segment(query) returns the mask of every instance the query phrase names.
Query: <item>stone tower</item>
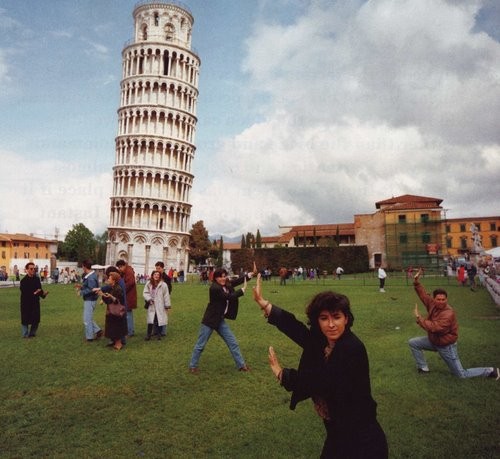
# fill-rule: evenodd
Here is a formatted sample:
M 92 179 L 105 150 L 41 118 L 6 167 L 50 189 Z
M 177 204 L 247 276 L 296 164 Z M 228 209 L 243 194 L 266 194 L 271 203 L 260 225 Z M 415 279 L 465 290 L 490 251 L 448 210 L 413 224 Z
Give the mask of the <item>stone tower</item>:
M 173 267 L 181 271 L 188 268 L 189 227 L 191 210 L 190 193 L 194 177 L 191 172 L 195 151 L 196 112 L 200 59 L 191 47 L 192 30 L 194 19 L 188 8 L 173 1 L 159 1 L 139 2 L 134 9 L 134 38 L 125 43 L 122 55 L 122 73 L 120 105 L 118 111 L 118 132 L 115 142 L 115 159 L 106 262 L 113 265 L 118 259 L 126 259 L 138 274 L 150 274 L 156 261 L 164 261 L 166 269 Z

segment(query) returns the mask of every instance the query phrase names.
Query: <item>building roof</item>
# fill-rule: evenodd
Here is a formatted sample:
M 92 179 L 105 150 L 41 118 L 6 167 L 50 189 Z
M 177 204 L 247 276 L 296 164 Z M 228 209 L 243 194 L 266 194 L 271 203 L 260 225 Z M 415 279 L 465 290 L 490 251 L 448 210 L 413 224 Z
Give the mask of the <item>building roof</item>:
M 53 243 L 58 242 L 55 240 L 46 239 L 35 237 L 31 235 L 20 233 L 0 233 L 1 240 L 13 241 L 32 242 L 49 243 Z
M 489 216 L 485 217 L 472 217 L 452 218 L 448 218 L 447 217 L 446 222 L 452 223 L 467 222 L 490 221 L 500 220 L 500 216 Z
M 231 250 L 240 249 L 241 247 L 241 242 L 233 243 L 228 243 L 224 242 L 223 245 L 224 250 Z
M 421 209 L 441 208 L 442 199 L 437 198 L 420 196 L 406 194 L 385 200 L 376 202 L 376 208 L 386 210 L 398 210 Z

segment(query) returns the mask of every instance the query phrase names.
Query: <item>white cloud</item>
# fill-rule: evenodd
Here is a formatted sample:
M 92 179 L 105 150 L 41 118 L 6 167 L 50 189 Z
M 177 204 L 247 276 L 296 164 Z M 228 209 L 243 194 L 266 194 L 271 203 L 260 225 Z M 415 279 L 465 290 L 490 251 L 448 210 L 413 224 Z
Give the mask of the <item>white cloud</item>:
M 56 160 L 45 160 L 41 158 L 35 161 L 13 153 L 2 151 L 0 155 L 2 166 L 2 206 L 0 206 L 0 232 L 27 232 L 52 238 L 57 226 L 62 237 L 76 223 L 82 223 L 95 233 L 101 233 L 106 229 L 109 213 L 109 198 L 112 186 L 112 173 L 104 173 L 84 163 L 72 163 Z
M 431 0 L 397 2 L 381 0 L 364 3 L 361 8 L 349 10 L 338 2 L 313 2 L 309 11 L 294 24 L 283 25 L 259 22 L 246 42 L 247 53 L 242 66 L 249 76 L 251 88 L 267 95 L 268 105 L 260 108 L 268 117 L 226 143 L 214 161 L 214 182 L 225 180 L 223 189 L 234 190 L 242 198 L 230 204 L 231 228 L 263 229 L 276 234 L 278 224 L 352 221 L 353 213 L 374 212 L 376 201 L 400 194 L 421 194 L 445 199 L 444 205 L 454 207 L 458 216 L 498 214 L 497 198 L 500 194 L 500 131 L 497 126 L 500 115 L 500 44 L 484 33 L 472 31 L 480 2 L 451 3 Z M 225 219 L 207 202 L 204 209 L 194 211 L 204 215 L 209 227 L 216 227 L 225 232 Z M 261 213 L 263 202 L 268 210 Z M 489 192 L 479 193 L 482 186 Z M 266 216 L 272 212 L 273 222 Z

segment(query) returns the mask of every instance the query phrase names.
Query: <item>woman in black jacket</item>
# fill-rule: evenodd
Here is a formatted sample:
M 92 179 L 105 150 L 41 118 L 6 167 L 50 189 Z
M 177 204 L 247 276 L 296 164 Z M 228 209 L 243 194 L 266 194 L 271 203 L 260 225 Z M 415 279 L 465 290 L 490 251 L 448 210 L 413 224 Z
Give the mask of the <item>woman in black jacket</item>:
M 371 394 L 368 357 L 364 345 L 350 329 L 354 320 L 348 298 L 341 294 L 329 291 L 317 294 L 306 308 L 309 327 L 296 319 L 294 315 L 272 304 L 262 297 L 260 274 L 254 292 L 254 298 L 264 312 L 269 322 L 304 349 L 297 369 L 282 368 L 271 346 L 269 350 L 269 360 L 272 371 L 285 389 L 292 392 L 290 408 L 294 409 L 298 402 L 311 397 L 317 412 L 323 420 L 327 433 L 322 452 L 321 458 L 340 458 L 344 459 L 357 458 L 384 459 L 388 457 L 388 450 L 385 435 L 376 418 L 376 404 Z
M 195 344 L 189 366 L 189 371 L 195 374 L 199 372 L 198 363 L 202 353 L 210 337 L 214 330 L 220 335 L 228 347 L 239 371 L 250 371 L 241 353 L 237 340 L 225 320 L 225 318 L 235 320 L 238 312 L 238 298 L 244 294 L 247 280 L 251 279 L 252 272 L 233 281 L 229 281 L 226 269 L 215 269 L 213 278 L 214 280 L 210 287 L 209 294 L 209 302 L 206 308 L 202 321 L 197 342 Z M 241 289 L 235 291 L 234 286 L 244 284 Z

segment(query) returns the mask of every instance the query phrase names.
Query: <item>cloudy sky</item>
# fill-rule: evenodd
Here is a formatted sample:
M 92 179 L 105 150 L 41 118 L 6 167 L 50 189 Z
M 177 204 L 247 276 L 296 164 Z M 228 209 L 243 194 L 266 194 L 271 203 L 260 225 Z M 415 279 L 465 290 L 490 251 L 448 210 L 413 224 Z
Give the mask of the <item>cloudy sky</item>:
M 193 44 L 202 61 L 200 81 L 191 223 L 203 219 L 210 234 L 221 233 L 230 238 L 259 228 L 262 235 L 278 234 L 278 225 L 352 222 L 354 214 L 375 212 L 375 202 L 406 193 L 441 198 L 450 218 L 499 215 L 500 207 L 500 6 L 495 0 L 349 0 L 183 0 L 195 17 Z M 123 45 L 133 34 L 132 12 L 137 0 L 1 0 L 0 15 L 0 232 L 24 232 L 52 238 L 57 227 L 61 238 L 76 223 L 82 222 L 95 233 L 102 233 L 108 225 Z

